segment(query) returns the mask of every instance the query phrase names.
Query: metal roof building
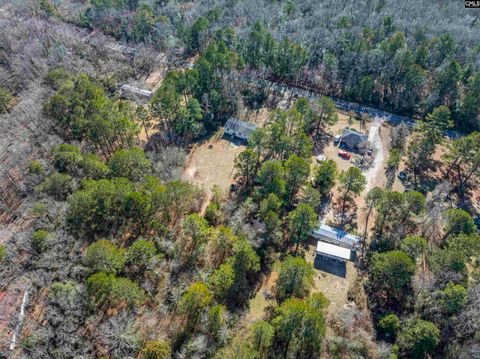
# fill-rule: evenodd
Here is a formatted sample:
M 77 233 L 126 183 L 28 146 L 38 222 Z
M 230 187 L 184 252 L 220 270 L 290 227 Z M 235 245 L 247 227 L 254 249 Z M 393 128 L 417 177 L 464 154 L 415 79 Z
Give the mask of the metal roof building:
M 123 94 L 126 94 L 127 93 L 135 95 L 149 99 L 152 97 L 153 93 L 154 92 L 142 89 L 132 86 L 125 84 L 121 86 L 121 90 Z
M 314 229 L 311 236 L 319 240 L 342 246 L 351 249 L 355 249 L 360 244 L 361 238 L 355 235 L 351 234 L 339 229 L 323 224 L 321 224 L 318 228 Z
M 322 241 L 318 241 L 316 251 L 317 254 L 326 257 L 335 259 L 341 261 L 345 262 L 346 261 L 351 260 L 352 256 L 351 250 L 346 248 Z
M 234 118 L 230 118 L 224 125 L 224 133 L 243 139 L 248 140 L 251 133 L 255 130 L 257 126 L 255 124 Z

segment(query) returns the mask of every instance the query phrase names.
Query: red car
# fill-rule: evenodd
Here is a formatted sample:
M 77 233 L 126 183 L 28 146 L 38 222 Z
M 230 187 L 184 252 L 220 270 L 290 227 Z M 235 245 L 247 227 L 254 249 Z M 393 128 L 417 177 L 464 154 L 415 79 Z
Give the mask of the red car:
M 351 154 L 350 153 L 346 151 L 340 150 L 338 153 L 338 155 L 344 159 L 349 160 L 351 158 Z

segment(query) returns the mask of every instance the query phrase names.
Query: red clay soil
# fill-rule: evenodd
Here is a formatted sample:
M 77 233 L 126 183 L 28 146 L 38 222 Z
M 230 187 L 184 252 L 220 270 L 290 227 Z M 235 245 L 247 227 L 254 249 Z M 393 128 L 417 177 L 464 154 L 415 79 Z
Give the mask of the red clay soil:
M 6 345 L 5 341 L 7 338 L 10 339 L 13 333 L 8 327 L 8 325 L 11 320 L 13 315 L 17 312 L 19 307 L 20 307 L 23 296 L 23 292 L 19 291 L 10 291 L 0 292 L 0 338 L 1 342 L 0 345 Z

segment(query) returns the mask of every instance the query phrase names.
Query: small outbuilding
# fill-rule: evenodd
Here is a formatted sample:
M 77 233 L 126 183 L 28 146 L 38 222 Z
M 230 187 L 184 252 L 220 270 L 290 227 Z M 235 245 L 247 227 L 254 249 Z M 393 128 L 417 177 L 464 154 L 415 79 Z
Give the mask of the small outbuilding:
M 153 92 L 148 90 L 146 90 L 132 86 L 125 84 L 121 86 L 121 92 L 122 96 L 126 97 L 129 95 L 133 95 L 142 98 L 149 99 L 153 96 Z
M 351 129 L 344 129 L 344 130 L 340 138 L 340 145 L 343 145 L 351 149 L 358 149 L 360 145 L 360 144 L 364 143 L 368 140 L 368 136 L 366 135 Z
M 339 261 L 344 262 L 348 261 L 352 259 L 352 251 L 349 249 L 329 243 L 321 241 L 318 241 L 316 251 L 317 255 L 325 257 L 334 259 Z
M 340 229 L 334 228 L 330 226 L 323 224 L 319 224 L 321 225 L 312 231 L 311 235 L 313 238 L 339 246 L 350 249 L 355 251 L 360 244 L 361 238 L 355 235 L 346 232 Z
M 241 139 L 247 140 L 251 134 L 256 129 L 256 125 L 252 123 L 244 121 L 235 118 L 231 118 L 224 124 L 224 133 Z

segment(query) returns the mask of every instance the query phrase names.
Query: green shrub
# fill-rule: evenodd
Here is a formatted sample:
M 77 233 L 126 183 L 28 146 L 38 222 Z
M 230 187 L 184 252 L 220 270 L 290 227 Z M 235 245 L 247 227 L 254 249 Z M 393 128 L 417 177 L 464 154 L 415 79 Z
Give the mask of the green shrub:
M 276 299 L 280 302 L 292 297 L 303 298 L 307 296 L 312 288 L 314 283 L 314 272 L 312 264 L 305 261 L 305 259 L 299 257 L 287 256 L 279 265 L 278 271 L 279 273 L 275 288 Z
M 397 168 L 401 160 L 401 156 L 400 152 L 398 148 L 393 148 L 390 153 L 390 155 L 387 162 L 387 168 L 390 170 Z
M 452 314 L 458 311 L 466 305 L 468 300 L 468 293 L 466 288 L 460 285 L 457 285 L 451 282 L 449 282 L 447 286 L 443 292 L 444 296 L 443 304 L 445 309 L 447 313 Z
M 143 149 L 138 148 L 125 149 L 121 149 L 117 151 L 109 158 L 108 163 L 113 176 L 127 178 L 133 181 L 139 181 L 151 172 L 152 164 L 150 160 L 146 158 Z
M 412 259 L 416 259 L 417 258 L 422 254 L 426 252 L 428 248 L 428 244 L 427 241 L 423 238 L 419 236 L 408 236 L 402 241 L 401 246 L 401 250 L 408 254 Z
M 141 287 L 135 282 L 127 278 L 123 278 L 117 277 L 113 282 L 110 292 L 110 303 L 114 306 L 118 305 L 125 304 L 129 306 L 138 305 L 142 304 L 145 300 L 145 293 Z
M 383 317 L 379 322 L 379 327 L 383 332 L 385 336 L 385 337 L 390 338 L 392 339 L 396 337 L 397 333 L 400 328 L 401 324 L 400 320 L 396 314 L 388 314 Z
M 46 241 L 49 234 L 48 230 L 40 229 L 32 233 L 31 240 L 32 248 L 35 252 L 39 254 L 43 252 L 46 248 Z
M 40 202 L 36 202 L 31 209 L 31 214 L 36 217 L 40 217 L 46 214 L 47 210 L 45 204 Z
M 53 164 L 56 170 L 63 173 L 64 172 L 72 174 L 76 174 L 83 160 L 83 157 L 80 150 L 77 146 L 66 144 L 61 144 L 54 147 L 51 152 L 53 157 Z
M 209 309 L 207 317 L 208 319 L 207 332 L 210 337 L 215 338 L 218 334 L 225 323 L 225 315 L 226 307 L 220 304 L 218 304 L 213 306 Z
M 210 203 L 207 207 L 205 213 L 205 219 L 208 221 L 209 225 L 213 225 L 213 226 L 218 224 L 220 220 L 220 212 L 217 204 L 215 203 Z
M 235 276 L 234 278 L 235 273 L 233 268 L 229 263 L 224 263 L 211 274 L 209 278 L 209 284 L 215 297 L 218 300 L 220 300 L 227 297 L 232 286 L 234 282 Z
M 0 86 L 0 113 L 6 112 L 8 109 L 9 103 L 11 102 L 12 98 L 12 96 L 7 90 Z
M 382 253 L 374 253 L 372 263 L 370 270 L 370 282 L 377 288 L 385 290 L 391 296 L 401 293 L 410 282 L 411 278 L 415 271 L 415 264 L 411 258 L 403 251 L 390 251 Z
M 70 175 L 54 172 L 49 176 L 39 185 L 38 189 L 54 197 L 59 200 L 65 199 L 73 190 L 74 186 L 73 179 Z
M 68 282 L 56 282 L 52 283 L 51 288 L 49 295 L 51 298 L 58 299 L 64 299 L 70 297 L 75 292 L 76 288 L 76 287 L 75 283 L 67 281 Z
M 45 83 L 47 84 L 54 89 L 57 90 L 63 85 L 65 81 L 69 79 L 70 76 L 66 70 L 62 68 L 57 68 L 50 70 L 47 74 L 44 79 Z
M 39 161 L 35 160 L 31 160 L 29 164 L 29 173 L 34 174 L 42 174 L 44 173 L 44 169 L 42 165 Z
M 48 16 L 59 16 L 59 13 L 57 9 L 51 0 L 40 0 L 40 9 L 45 12 Z
M 126 260 L 129 265 L 134 266 L 138 268 L 147 268 L 151 262 L 151 261 L 157 252 L 155 245 L 152 241 L 142 240 L 137 240 L 127 249 L 126 254 Z
M 4 260 L 6 257 L 6 250 L 5 246 L 0 244 L 0 262 L 4 261 Z
M 125 258 L 123 250 L 116 247 L 113 243 L 108 240 L 99 240 L 88 247 L 85 257 L 85 264 L 94 272 L 116 273 L 122 270 L 125 264 Z
M 432 354 L 440 341 L 440 331 L 432 322 L 416 319 L 407 324 L 407 325 L 399 336 L 398 341 L 401 351 L 405 353 L 404 357 L 419 359 L 425 358 L 428 354 Z
M 106 302 L 111 306 L 125 305 L 130 306 L 142 304 L 145 300 L 145 292 L 140 288 L 138 284 L 130 280 L 130 279 L 118 277 L 113 274 L 109 274 L 102 272 L 98 272 L 88 277 L 87 282 L 88 291 L 94 300 L 96 304 L 100 305 Z
M 98 179 L 105 178 L 109 175 L 110 169 L 105 163 L 101 161 L 99 157 L 93 154 L 88 154 L 84 156 L 81 166 L 83 170 L 83 173 L 86 178 L 93 179 Z
M 170 345 L 167 341 L 161 340 L 154 341 L 150 341 L 146 342 L 144 347 L 142 350 L 142 359 L 165 359 L 170 358 L 171 354 L 172 354 Z

